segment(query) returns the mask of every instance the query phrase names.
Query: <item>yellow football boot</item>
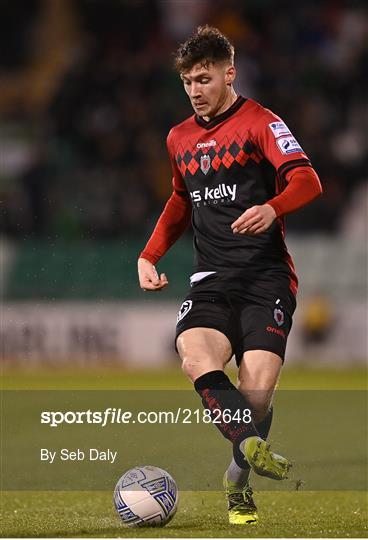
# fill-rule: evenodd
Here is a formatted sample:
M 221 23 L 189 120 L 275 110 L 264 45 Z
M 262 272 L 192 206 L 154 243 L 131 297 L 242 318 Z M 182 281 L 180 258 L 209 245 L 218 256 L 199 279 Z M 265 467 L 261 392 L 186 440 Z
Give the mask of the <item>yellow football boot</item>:
M 244 454 L 246 460 L 251 467 L 258 475 L 267 477 L 278 480 L 283 480 L 287 478 L 288 472 L 292 465 L 292 463 L 287 459 L 277 454 L 273 453 L 270 449 L 270 444 L 259 437 L 255 436 L 246 439 L 240 448 Z
M 252 488 L 247 484 L 242 488 L 236 484 L 227 480 L 227 473 L 225 473 L 223 483 L 225 490 L 225 494 L 228 505 L 228 509 L 229 523 L 233 525 L 255 525 L 258 521 L 258 517 L 257 508 L 254 502 Z

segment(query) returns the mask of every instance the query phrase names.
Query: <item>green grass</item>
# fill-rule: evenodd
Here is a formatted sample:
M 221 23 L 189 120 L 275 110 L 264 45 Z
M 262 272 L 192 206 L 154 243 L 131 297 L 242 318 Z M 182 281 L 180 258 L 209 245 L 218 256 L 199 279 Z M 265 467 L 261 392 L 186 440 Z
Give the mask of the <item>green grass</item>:
M 165 529 L 128 529 L 123 527 L 113 507 L 112 491 L 1 491 L 1 512 L 0 529 L 2 537 L 256 537 L 367 537 L 366 493 L 362 491 L 323 491 L 323 478 L 330 482 L 350 477 L 345 489 L 363 489 L 348 486 L 364 485 L 365 466 L 363 457 L 366 447 L 364 441 L 365 427 L 361 428 L 363 415 L 354 423 L 358 415 L 349 413 L 357 403 L 361 407 L 361 393 L 353 392 L 342 393 L 350 401 L 336 402 L 336 417 L 332 417 L 335 405 L 330 403 L 330 414 L 324 409 L 326 390 L 360 390 L 366 388 L 366 371 L 362 368 L 308 368 L 300 367 L 285 367 L 279 388 L 286 390 L 320 390 L 310 409 L 301 404 L 306 417 L 300 418 L 300 409 L 280 403 L 281 411 L 276 416 L 272 431 L 276 446 L 281 442 L 296 459 L 295 472 L 302 479 L 310 477 L 312 489 L 320 477 L 321 491 L 308 491 L 308 482 L 302 491 L 295 491 L 295 483 L 288 481 L 278 488 L 274 481 L 263 485 L 263 480 L 258 478 L 254 485 L 260 490 L 256 494 L 261 519 L 259 525 L 251 527 L 230 527 L 227 523 L 227 515 L 223 494 L 217 491 L 195 492 L 181 491 L 177 516 Z M 164 371 L 140 372 L 114 368 L 104 369 L 63 369 L 30 371 L 9 370 L 2 373 L 1 381 L 3 389 L 148 389 L 152 390 L 169 389 L 190 390 L 191 386 L 176 366 Z M 212 449 L 218 448 L 212 467 L 219 478 L 228 452 L 215 430 L 201 439 L 201 444 L 210 444 Z M 339 456 L 331 441 L 340 439 L 341 430 L 355 445 L 341 445 Z M 27 418 L 21 423 L 14 412 L 14 437 L 27 428 Z M 190 472 L 190 461 L 177 462 L 179 476 Z M 311 429 L 322 436 L 321 445 L 309 439 Z M 340 393 L 332 392 L 327 396 L 339 400 Z M 37 471 L 27 466 L 29 479 Z M 198 452 L 198 442 L 192 452 Z M 233 380 L 236 372 L 230 371 Z M 277 488 L 283 491 L 268 491 Z
M 11 493 L 7 492 L 2 495 L 3 514 L 1 524 L 2 535 L 10 537 L 140 537 L 290 537 L 367 537 L 367 517 L 364 511 L 366 501 L 363 493 L 353 492 L 330 492 L 320 493 L 286 492 L 258 493 L 257 498 L 261 519 L 259 525 L 250 527 L 228 526 L 223 494 L 216 492 L 196 493 L 182 492 L 178 511 L 173 521 L 164 528 L 132 529 L 123 526 L 114 510 L 110 493 L 100 492 L 89 493 L 73 492 L 50 493 L 46 492 Z
M 126 389 L 148 389 L 152 390 L 171 389 L 192 389 L 192 385 L 181 372 L 178 360 L 175 366 L 161 370 L 136 370 L 115 367 L 107 368 L 82 367 L 64 368 L 27 369 L 23 370 L 15 369 L 7 369 L 0 373 L 0 381 L 2 388 L 11 389 Z M 305 364 L 291 367 L 286 366 L 283 370 L 279 385 L 280 389 L 288 389 L 358 390 L 367 388 L 367 371 L 364 366 L 342 367 L 317 366 L 308 367 L 307 361 Z M 236 370 L 231 367 L 228 371 L 234 381 L 236 377 Z

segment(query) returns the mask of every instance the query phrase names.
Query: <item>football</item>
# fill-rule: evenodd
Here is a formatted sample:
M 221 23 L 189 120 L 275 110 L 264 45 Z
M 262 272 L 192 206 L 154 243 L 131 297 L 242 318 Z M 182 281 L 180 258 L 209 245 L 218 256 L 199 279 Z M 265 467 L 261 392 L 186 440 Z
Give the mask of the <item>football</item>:
M 174 480 L 169 473 L 162 469 L 154 466 L 140 466 L 132 469 L 123 474 L 117 483 L 114 492 L 114 501 L 116 509 L 121 519 L 124 524 L 131 527 L 153 526 L 164 526 L 173 518 L 176 512 L 178 504 L 178 492 L 176 484 Z

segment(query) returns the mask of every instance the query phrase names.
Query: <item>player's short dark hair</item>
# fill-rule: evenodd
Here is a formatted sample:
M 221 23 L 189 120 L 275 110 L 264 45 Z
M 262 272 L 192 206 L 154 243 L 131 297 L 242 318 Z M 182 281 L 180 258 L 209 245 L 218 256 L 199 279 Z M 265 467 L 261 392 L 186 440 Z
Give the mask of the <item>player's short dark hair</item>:
M 176 53 L 174 66 L 179 73 L 184 73 L 190 70 L 194 65 L 199 64 L 206 66 L 212 63 L 227 62 L 233 63 L 234 55 L 234 48 L 229 39 L 216 28 L 206 25 L 198 27 L 196 31 L 185 43 L 181 44 Z

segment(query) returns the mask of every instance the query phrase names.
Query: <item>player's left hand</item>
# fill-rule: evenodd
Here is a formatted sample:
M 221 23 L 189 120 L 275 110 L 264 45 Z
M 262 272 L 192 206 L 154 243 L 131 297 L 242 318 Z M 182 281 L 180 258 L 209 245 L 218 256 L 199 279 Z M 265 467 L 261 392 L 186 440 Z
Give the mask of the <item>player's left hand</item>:
M 231 227 L 234 234 L 236 233 L 250 235 L 257 235 L 266 231 L 273 222 L 276 217 L 276 213 L 272 206 L 268 204 L 256 205 L 246 210 L 237 220 L 232 223 Z

